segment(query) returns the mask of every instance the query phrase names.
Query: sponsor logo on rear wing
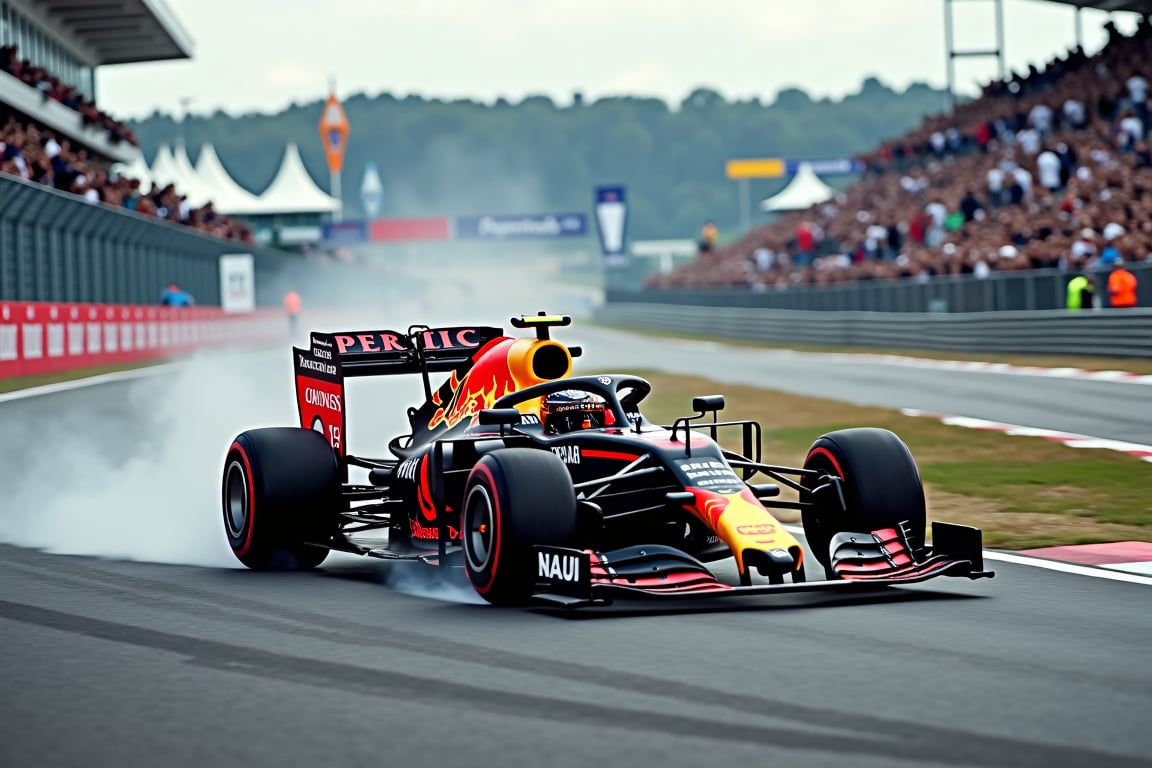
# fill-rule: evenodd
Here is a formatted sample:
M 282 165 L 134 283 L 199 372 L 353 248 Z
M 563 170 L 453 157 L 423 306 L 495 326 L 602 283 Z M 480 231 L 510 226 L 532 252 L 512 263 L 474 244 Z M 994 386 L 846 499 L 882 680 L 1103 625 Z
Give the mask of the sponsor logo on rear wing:
M 301 427 L 321 433 L 340 457 L 347 456 L 347 437 L 343 372 L 340 358 L 325 340 L 313 338 L 309 349 L 293 347 L 296 395 Z
M 422 372 L 422 365 L 430 371 L 449 370 L 470 361 L 475 352 L 493 340 L 504 336 L 501 328 L 482 326 L 460 326 L 440 328 L 416 328 L 407 333 L 391 330 L 377 330 L 311 334 L 311 345 L 314 356 L 321 352 L 339 359 L 345 376 L 362 376 Z

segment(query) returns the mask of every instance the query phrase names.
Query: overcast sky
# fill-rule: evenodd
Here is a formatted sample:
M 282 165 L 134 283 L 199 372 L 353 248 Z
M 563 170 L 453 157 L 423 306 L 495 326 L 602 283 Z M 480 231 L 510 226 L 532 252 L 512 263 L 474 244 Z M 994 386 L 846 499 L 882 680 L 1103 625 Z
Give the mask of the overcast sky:
M 266 112 L 325 97 L 331 75 L 341 96 L 363 92 L 517 100 L 528 94 L 547 94 L 566 105 L 576 89 L 593 98 L 608 94 L 652 95 L 676 102 L 698 85 L 713 87 L 729 98 L 757 96 L 770 101 L 781 88 L 796 85 L 818 96 L 840 97 L 857 89 L 864 76 L 874 75 L 898 89 L 918 80 L 941 86 L 946 82 L 942 0 L 548 0 L 165 0 L 195 43 L 191 60 L 101 67 L 97 83 L 99 104 L 120 117 L 144 117 L 156 108 L 178 115 L 181 98 L 191 98 L 190 112 Z M 1041 62 L 1074 44 L 1074 10 L 1069 6 L 1035 0 L 1005 0 L 1006 50 L 1010 68 Z M 990 48 L 995 42 L 993 2 L 955 2 L 956 44 L 969 48 Z M 968 88 L 996 73 L 992 59 L 958 61 L 957 82 Z M 1083 12 L 1084 43 L 1093 52 L 1102 44 L 1106 13 Z M 1131 30 L 1133 18 L 1118 13 L 1120 29 Z

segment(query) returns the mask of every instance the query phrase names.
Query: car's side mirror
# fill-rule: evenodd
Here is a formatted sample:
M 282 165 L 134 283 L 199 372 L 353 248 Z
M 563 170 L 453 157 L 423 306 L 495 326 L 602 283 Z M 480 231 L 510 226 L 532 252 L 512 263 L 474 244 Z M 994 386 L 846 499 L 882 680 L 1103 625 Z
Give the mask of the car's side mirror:
M 692 401 L 692 406 L 693 410 L 699 413 L 715 412 L 725 409 L 725 397 L 722 395 L 710 395 L 694 397 Z
M 766 484 L 753 484 L 749 486 L 755 496 L 759 499 L 775 497 L 779 496 L 781 492 L 780 485 L 768 483 Z
M 514 408 L 501 408 L 497 409 L 480 409 L 478 421 L 480 425 L 513 425 L 521 423 L 522 415 L 520 411 Z

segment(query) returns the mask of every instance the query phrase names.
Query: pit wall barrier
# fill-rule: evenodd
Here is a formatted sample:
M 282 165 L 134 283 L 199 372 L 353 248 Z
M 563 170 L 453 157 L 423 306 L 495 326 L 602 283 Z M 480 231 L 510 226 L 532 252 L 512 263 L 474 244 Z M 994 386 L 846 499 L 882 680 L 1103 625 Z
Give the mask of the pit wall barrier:
M 217 307 L 175 308 L 129 305 L 29 302 L 0 302 L 0 378 L 48 374 L 84 368 L 147 362 L 186 355 L 203 349 L 248 346 L 289 341 L 290 328 L 284 313 L 278 310 L 258 310 L 252 313 L 227 313 Z

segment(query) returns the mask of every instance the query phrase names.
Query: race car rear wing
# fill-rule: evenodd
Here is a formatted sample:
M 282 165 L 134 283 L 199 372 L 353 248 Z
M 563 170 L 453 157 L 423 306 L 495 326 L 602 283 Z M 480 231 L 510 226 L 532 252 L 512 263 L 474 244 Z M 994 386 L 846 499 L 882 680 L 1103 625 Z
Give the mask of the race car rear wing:
M 400 374 L 421 374 L 426 397 L 431 397 L 430 372 L 450 371 L 470 365 L 474 355 L 487 344 L 503 336 L 502 328 L 482 326 L 440 327 L 413 326 L 405 333 L 387 330 L 311 334 L 309 349 L 293 347 L 297 402 L 301 427 L 323 433 L 340 458 L 347 457 L 347 428 L 344 381 L 346 377 L 355 377 Z
M 350 377 L 449 371 L 469 361 L 477 351 L 492 340 L 502 337 L 503 332 L 501 328 L 481 326 L 467 326 L 436 328 L 413 326 L 405 333 L 389 330 L 342 332 L 329 334 L 313 332 L 310 336 L 314 353 L 317 349 L 330 350 L 339 361 L 345 377 Z

